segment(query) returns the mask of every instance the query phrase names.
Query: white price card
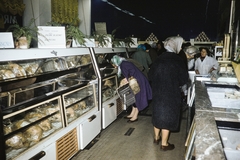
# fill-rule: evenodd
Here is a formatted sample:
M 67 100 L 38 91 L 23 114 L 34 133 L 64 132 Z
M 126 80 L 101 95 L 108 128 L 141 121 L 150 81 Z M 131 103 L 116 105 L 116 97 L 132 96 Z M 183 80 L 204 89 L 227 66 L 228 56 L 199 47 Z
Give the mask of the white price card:
M 38 26 L 38 48 L 66 48 L 66 40 L 65 31 L 65 27 L 57 26 L 58 27 L 52 26 Z
M 0 41 L 0 48 L 14 48 L 14 44 L 13 39 L 12 32 L 0 32 L 0 38 L 1 36 Z

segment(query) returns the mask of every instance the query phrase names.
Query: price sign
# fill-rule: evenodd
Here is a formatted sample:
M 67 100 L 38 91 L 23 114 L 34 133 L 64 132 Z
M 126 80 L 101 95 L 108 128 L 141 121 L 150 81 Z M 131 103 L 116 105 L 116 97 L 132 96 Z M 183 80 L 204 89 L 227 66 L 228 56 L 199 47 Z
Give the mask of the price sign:
M 66 40 L 65 31 L 65 27 L 61 27 L 45 26 L 38 26 L 38 48 L 66 48 Z
M 1 36 L 0 41 L 0 48 L 14 48 L 14 46 L 12 32 L 0 32 L 0 38 Z

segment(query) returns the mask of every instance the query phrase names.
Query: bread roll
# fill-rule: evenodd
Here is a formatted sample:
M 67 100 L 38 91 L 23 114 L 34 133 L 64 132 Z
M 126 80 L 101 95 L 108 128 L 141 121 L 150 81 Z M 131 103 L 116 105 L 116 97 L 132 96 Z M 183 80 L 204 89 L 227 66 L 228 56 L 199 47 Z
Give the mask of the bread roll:
M 24 132 L 24 134 L 25 136 L 29 142 L 36 142 L 40 141 L 41 137 L 42 139 L 42 134 L 43 132 L 41 128 L 39 126 L 35 125 L 30 127 Z
M 39 127 L 44 131 L 50 130 L 52 128 L 52 124 L 51 124 L 50 120 L 46 119 L 47 120 L 42 121 L 39 123 Z
M 29 113 L 28 112 L 24 118 L 25 119 L 31 122 L 33 122 L 40 119 L 44 117 L 44 114 L 40 113 L 32 112 Z
M 75 117 L 75 113 L 73 109 L 71 108 L 67 108 L 66 112 L 68 117 L 72 117 L 71 118 Z
M 8 147 L 11 147 L 15 149 L 19 149 L 25 147 L 29 146 L 28 145 L 28 142 L 27 144 L 26 139 L 22 133 L 21 132 L 17 134 L 6 140 L 6 142 L 5 142 Z
M 19 121 L 14 123 L 14 130 L 16 130 L 25 126 L 29 125 L 31 123 L 27 121 L 23 119 L 24 120 L 19 120 Z
M 12 125 L 5 125 L 3 126 L 4 134 L 5 135 L 6 135 L 12 132 Z
M 61 122 L 61 117 L 60 113 L 58 113 L 49 118 L 51 122 Z
M 85 101 L 81 101 L 79 104 L 81 110 L 82 109 L 83 110 L 87 108 L 86 106 L 86 102 Z

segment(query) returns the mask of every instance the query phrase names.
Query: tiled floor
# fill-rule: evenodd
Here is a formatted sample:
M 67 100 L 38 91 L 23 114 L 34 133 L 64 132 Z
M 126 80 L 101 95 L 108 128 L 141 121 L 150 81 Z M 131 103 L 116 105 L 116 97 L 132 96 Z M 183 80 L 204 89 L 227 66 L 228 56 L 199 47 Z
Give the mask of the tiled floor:
M 128 114 L 126 112 L 120 115 L 117 120 L 101 132 L 100 136 L 96 138 L 97 142 L 89 149 L 85 149 L 77 153 L 71 160 L 183 160 L 185 151 L 186 130 L 187 122 L 187 111 L 183 112 L 180 131 L 171 134 L 169 142 L 175 144 L 175 149 L 171 151 L 164 152 L 159 150 L 159 145 L 153 144 L 153 136 L 154 138 L 153 127 L 151 121 L 151 109 L 147 108 L 144 112 L 140 113 L 139 117 L 137 122 L 131 123 L 127 123 L 127 120 L 123 118 L 124 114 Z M 129 129 L 134 131 L 129 135 L 125 135 Z

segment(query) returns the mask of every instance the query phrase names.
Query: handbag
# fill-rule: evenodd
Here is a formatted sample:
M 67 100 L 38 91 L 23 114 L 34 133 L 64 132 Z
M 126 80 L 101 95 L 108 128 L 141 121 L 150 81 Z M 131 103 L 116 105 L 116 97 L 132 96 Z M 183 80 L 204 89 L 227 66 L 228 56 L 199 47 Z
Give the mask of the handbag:
M 129 85 L 130 86 L 132 90 L 135 95 L 140 92 L 140 87 L 137 81 L 137 79 L 132 76 L 128 79 Z
M 135 96 L 133 92 L 128 83 L 124 85 L 119 87 L 118 89 L 117 87 L 117 92 L 120 98 L 123 102 L 123 104 L 127 106 L 127 107 L 135 103 L 136 101 Z

